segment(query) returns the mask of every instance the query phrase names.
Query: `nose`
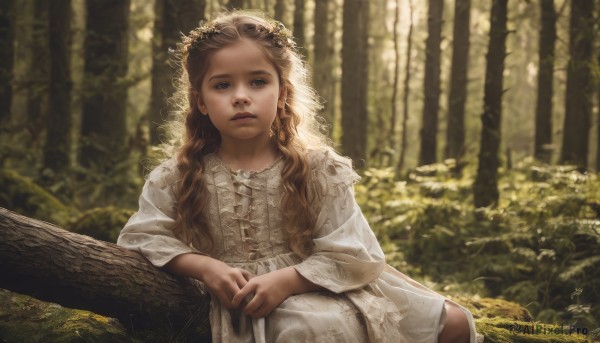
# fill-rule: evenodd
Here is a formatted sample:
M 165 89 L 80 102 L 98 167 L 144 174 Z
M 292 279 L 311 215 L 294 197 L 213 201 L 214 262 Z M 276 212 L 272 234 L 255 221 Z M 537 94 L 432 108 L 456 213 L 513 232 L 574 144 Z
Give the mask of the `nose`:
M 233 94 L 232 101 L 234 106 L 243 105 L 247 105 L 250 103 L 250 99 L 247 91 L 245 87 L 239 86 L 241 87 L 237 87 L 235 93 Z

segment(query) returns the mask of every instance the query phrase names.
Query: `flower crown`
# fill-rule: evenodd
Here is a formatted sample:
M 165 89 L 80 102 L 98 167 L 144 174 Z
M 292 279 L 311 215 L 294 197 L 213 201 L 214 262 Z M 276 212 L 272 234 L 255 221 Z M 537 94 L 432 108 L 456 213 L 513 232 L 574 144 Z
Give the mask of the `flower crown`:
M 256 24 L 256 30 L 260 32 L 266 32 L 271 40 L 272 40 L 274 45 L 279 48 L 286 47 L 290 49 L 295 49 L 296 46 L 291 33 L 281 22 L 273 20 L 269 22 L 270 27 L 260 24 Z M 203 41 L 215 35 L 223 32 L 218 28 L 216 23 L 212 22 L 201 22 L 200 26 L 189 33 L 189 35 L 184 37 L 181 50 L 186 55 Z

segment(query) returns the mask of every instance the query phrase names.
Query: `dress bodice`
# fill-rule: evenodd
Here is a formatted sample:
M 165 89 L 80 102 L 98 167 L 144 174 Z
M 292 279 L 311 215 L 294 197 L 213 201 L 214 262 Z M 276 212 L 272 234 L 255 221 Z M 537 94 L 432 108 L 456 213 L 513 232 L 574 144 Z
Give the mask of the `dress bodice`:
M 268 167 L 260 171 L 233 171 L 227 166 L 215 155 L 211 154 L 205 157 L 206 172 L 205 178 L 210 197 L 208 207 L 209 213 L 208 220 L 209 230 L 214 240 L 213 257 L 231 263 L 256 261 L 281 254 L 290 252 L 287 242 L 287 233 L 284 229 L 281 211 L 278 207 L 282 193 L 281 170 L 284 162 L 280 157 Z

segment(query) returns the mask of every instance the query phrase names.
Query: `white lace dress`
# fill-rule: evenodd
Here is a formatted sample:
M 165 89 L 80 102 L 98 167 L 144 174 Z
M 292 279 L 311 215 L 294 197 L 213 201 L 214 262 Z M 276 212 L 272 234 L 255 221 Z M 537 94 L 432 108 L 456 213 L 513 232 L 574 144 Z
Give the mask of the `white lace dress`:
M 240 312 L 230 311 L 223 307 L 215 297 L 211 300 L 210 322 L 214 342 L 436 342 L 445 321 L 444 297 L 419 284 L 386 264 L 382 250 L 354 198 L 353 183 L 360 177 L 352 170 L 350 161 L 329 150 L 317 150 L 309 153 L 313 182 L 310 193 L 312 199 L 311 210 L 317 217 L 314 233 L 314 253 L 304 260 L 290 251 L 279 208 L 282 192 L 281 171 L 284 163 L 281 158 L 262 171 L 232 171 L 215 155 L 205 156 L 206 180 L 210 194 L 209 207 L 209 229 L 214 239 L 213 257 L 257 275 L 293 265 L 299 273 L 312 282 L 327 290 L 291 296 L 265 318 L 253 319 Z M 118 240 L 118 245 L 141 252 L 152 264 L 160 268 L 179 254 L 202 251 L 202 247 L 190 247 L 175 237 L 171 229 L 174 223 L 176 199 L 175 195 L 179 186 L 179 177 L 173 161 L 167 161 L 150 174 L 140 197 L 139 210 L 124 227 Z M 464 310 L 471 327 L 471 343 L 477 342 L 473 318 L 468 311 Z

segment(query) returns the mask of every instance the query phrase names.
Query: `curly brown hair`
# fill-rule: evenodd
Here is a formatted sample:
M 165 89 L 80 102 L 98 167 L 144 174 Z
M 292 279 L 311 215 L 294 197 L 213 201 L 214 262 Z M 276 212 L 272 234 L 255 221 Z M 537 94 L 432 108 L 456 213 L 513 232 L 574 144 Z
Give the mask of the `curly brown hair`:
M 180 106 L 176 114 L 184 120 L 171 121 L 169 130 L 171 139 L 167 145 L 176 149 L 177 166 L 181 176 L 181 180 L 177 202 L 177 216 L 173 230 L 177 237 L 203 251 L 210 253 L 213 247 L 213 240 L 207 228 L 208 191 L 205 182 L 203 157 L 216 151 L 220 144 L 220 134 L 208 117 L 202 114 L 197 107 L 194 94 L 199 91 L 211 57 L 217 51 L 242 39 L 251 40 L 259 46 L 276 69 L 280 83 L 287 95 L 284 107 L 279 109 L 271 129 L 277 147 L 285 160 L 282 172 L 283 188 L 282 213 L 289 237 L 290 249 L 303 258 L 310 253 L 312 232 L 316 220 L 309 210 L 308 189 L 311 171 L 307 157 L 307 150 L 327 146 L 329 142 L 322 133 L 321 125 L 317 119 L 317 113 L 320 108 L 319 98 L 311 87 L 307 68 L 297 51 L 289 33 L 281 24 L 259 13 L 236 11 L 221 14 L 184 36 L 180 47 L 180 61 L 179 90 L 171 100 Z M 178 123 L 184 123 L 182 128 Z

